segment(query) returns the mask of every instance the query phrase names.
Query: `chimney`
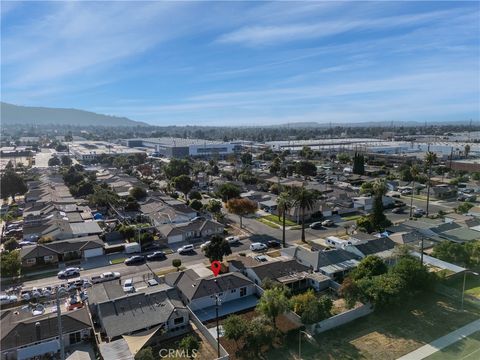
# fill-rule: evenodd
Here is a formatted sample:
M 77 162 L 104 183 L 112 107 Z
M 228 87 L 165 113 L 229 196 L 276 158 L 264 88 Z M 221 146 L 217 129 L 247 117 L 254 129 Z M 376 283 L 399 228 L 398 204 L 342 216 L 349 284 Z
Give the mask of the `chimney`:
M 39 341 L 41 340 L 41 326 L 40 322 L 36 322 L 35 325 L 36 336 L 36 340 Z

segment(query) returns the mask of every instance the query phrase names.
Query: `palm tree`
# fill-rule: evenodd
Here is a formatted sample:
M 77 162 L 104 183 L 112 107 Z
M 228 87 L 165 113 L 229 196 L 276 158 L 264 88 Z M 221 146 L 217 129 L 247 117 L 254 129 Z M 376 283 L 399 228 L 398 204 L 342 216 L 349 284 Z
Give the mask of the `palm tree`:
M 470 152 L 471 148 L 469 144 L 466 144 L 464 148 L 465 159 L 466 157 L 467 159 Z
M 285 231 L 286 223 L 286 215 L 288 211 L 292 208 L 293 202 L 292 195 L 288 192 L 282 192 L 277 199 L 278 213 L 280 218 L 281 215 L 283 219 L 282 223 L 283 227 L 282 240 L 283 247 L 286 247 L 286 235 Z
M 412 187 L 410 207 L 410 213 L 409 217 L 412 218 L 413 204 L 413 197 L 415 189 L 415 181 L 419 173 L 419 171 L 418 166 L 414 164 L 410 168 L 410 173 L 413 179 L 412 182 Z
M 301 236 L 302 242 L 305 242 L 305 210 L 311 210 L 314 206 L 316 202 L 317 198 L 317 193 L 313 192 L 302 187 L 301 189 L 296 191 L 294 195 L 294 203 L 293 201 L 294 206 L 299 207 L 301 211 L 302 230 L 302 234 Z
M 425 162 L 428 168 L 428 172 L 427 193 L 427 198 L 426 213 L 427 218 L 429 214 L 430 189 L 431 183 L 432 167 L 433 163 L 437 162 L 437 157 L 436 153 L 429 151 L 426 154 L 425 158 Z

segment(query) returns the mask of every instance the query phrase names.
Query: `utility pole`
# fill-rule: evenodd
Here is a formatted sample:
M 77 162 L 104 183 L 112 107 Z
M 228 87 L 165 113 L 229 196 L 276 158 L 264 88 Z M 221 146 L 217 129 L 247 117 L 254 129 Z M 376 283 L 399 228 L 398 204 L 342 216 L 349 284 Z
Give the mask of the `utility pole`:
M 62 322 L 61 318 L 60 297 L 59 298 L 61 292 L 63 292 L 59 289 L 57 289 L 56 296 L 57 319 L 58 323 L 59 343 L 60 345 L 60 358 L 61 360 L 65 360 L 65 352 L 63 335 Z

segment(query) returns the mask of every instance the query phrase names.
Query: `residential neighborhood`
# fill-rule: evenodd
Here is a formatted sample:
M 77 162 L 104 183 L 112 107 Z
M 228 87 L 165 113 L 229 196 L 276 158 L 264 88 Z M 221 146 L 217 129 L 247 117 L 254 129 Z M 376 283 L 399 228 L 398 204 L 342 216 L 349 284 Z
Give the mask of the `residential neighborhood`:
M 2 0 L 1 5 L 0 198 L 0 360 L 480 360 L 480 1 L 245 1 L 131 1 L 44 1 Z

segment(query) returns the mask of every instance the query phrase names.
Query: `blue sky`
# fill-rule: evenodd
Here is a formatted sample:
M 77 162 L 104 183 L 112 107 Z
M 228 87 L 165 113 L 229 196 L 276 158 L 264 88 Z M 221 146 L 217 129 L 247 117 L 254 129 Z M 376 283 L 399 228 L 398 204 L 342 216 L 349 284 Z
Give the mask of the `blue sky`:
M 157 125 L 257 125 L 312 121 L 335 124 L 370 121 L 433 121 L 480 120 L 480 4 L 476 1 L 448 1 L 308 2 L 110 2 L 11 2 L 1 1 L 1 88 L 3 101 L 24 105 L 76 108 L 127 117 Z

